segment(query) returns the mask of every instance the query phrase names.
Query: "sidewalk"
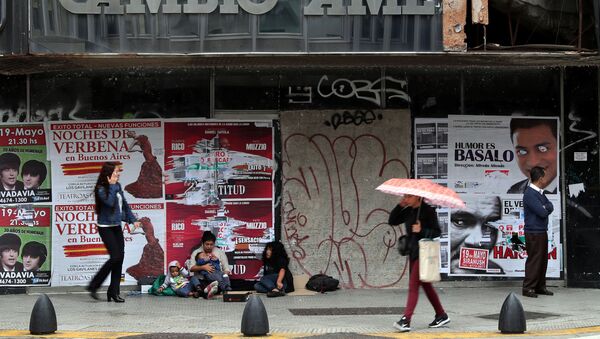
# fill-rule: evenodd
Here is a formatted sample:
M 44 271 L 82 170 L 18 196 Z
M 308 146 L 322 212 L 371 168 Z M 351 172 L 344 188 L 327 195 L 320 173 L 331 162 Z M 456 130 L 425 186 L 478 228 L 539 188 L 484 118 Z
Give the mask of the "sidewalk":
M 520 297 L 520 288 L 512 286 L 488 287 L 439 287 L 438 291 L 452 322 L 447 327 L 431 330 L 426 326 L 433 318 L 433 311 L 424 294 L 420 294 L 419 302 L 411 324 L 413 329 L 409 337 L 430 338 L 485 338 L 501 336 L 498 331 L 497 315 L 506 296 L 511 292 L 516 292 L 526 312 L 535 312 L 528 315 L 526 337 L 546 337 L 567 338 L 600 334 L 600 291 L 591 289 L 549 288 L 556 293 L 553 297 L 541 296 L 536 299 Z M 210 300 L 142 295 L 128 295 L 124 304 L 94 301 L 84 292 L 61 293 L 53 294 L 50 289 L 48 294 L 56 310 L 59 332 L 67 332 L 63 337 L 116 338 L 122 335 L 140 333 L 180 333 L 209 334 L 217 338 L 239 337 L 240 325 L 245 303 L 225 303 L 219 298 Z M 324 294 L 294 295 L 278 298 L 261 297 L 268 314 L 272 338 L 314 336 L 326 338 L 353 338 L 366 337 L 358 334 L 368 334 L 378 337 L 407 337 L 396 333 L 391 324 L 399 319 L 408 291 L 395 289 L 379 289 L 375 290 L 341 290 Z M 0 327 L 0 337 L 20 337 L 28 332 L 10 330 L 28 330 L 31 311 L 39 294 L 0 296 L 0 308 L 3 312 Z M 328 315 L 294 315 L 291 311 L 304 314 L 327 311 Z M 112 333 L 91 335 L 91 332 L 127 332 L 122 334 Z M 334 333 L 356 333 L 341 335 L 318 335 Z M 340 311 L 350 315 L 339 315 Z M 465 286 L 473 286 L 466 281 Z

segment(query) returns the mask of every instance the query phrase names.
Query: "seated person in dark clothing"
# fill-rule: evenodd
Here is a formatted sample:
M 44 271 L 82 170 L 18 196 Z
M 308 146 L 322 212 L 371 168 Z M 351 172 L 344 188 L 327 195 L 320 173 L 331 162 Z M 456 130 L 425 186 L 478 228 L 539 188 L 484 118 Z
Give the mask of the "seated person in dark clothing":
M 255 290 L 260 293 L 267 293 L 267 297 L 275 297 L 282 296 L 286 293 L 294 291 L 293 278 L 288 266 L 289 266 L 289 258 L 282 243 L 275 241 L 267 244 L 263 252 L 263 276 L 258 283 L 255 284 Z

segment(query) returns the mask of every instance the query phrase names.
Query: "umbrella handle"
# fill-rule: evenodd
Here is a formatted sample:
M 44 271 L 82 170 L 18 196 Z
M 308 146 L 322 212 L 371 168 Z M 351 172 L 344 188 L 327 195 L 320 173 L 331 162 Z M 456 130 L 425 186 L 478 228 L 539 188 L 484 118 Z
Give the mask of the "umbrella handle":
M 416 221 L 419 221 L 421 207 L 423 199 L 424 198 L 420 197 L 420 203 L 418 208 L 416 217 Z

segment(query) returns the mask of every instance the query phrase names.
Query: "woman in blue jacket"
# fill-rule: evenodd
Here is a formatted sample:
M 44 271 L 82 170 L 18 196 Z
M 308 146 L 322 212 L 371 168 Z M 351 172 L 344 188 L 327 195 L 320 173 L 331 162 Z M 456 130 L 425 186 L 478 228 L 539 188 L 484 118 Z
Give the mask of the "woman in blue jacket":
M 101 238 L 108 251 L 110 258 L 95 275 L 87 288 L 92 298 L 100 300 L 96 292 L 110 273 L 111 275 L 110 285 L 107 291 L 107 301 L 124 302 L 120 295 L 120 282 L 124 257 L 124 238 L 121 226 L 121 222 L 133 223 L 135 228 L 139 227 L 140 223 L 133 214 L 126 200 L 121 186 L 118 182 L 122 166 L 112 162 L 106 162 L 103 165 L 94 190 L 95 202 L 95 209 L 97 216 L 97 221 L 98 231 Z

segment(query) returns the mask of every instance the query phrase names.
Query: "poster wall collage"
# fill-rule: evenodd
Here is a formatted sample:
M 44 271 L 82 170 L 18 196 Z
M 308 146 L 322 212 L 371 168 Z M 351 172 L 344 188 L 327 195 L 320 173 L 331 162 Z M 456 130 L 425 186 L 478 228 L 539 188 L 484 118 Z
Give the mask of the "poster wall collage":
M 523 277 L 527 255 L 524 231 L 524 221 L 522 199 L 524 190 L 528 184 L 527 174 L 533 166 L 541 166 L 552 179 L 544 192 L 556 208 L 549 218 L 548 235 L 548 264 L 547 277 L 560 277 L 562 262 L 560 227 L 559 159 L 558 155 L 559 135 L 559 119 L 554 117 L 530 117 L 450 115 L 447 119 L 415 119 L 414 140 L 415 150 L 414 154 L 415 174 L 417 178 L 429 179 L 457 191 L 467 206 L 464 210 L 438 208 L 437 212 L 442 229 L 441 244 L 441 271 L 451 276 L 462 276 Z
M 97 232 L 93 190 L 102 164 L 107 161 L 119 162 L 123 167 L 120 181 L 128 201 L 143 227 L 134 230 L 133 225 L 124 225 L 125 247 L 124 284 L 133 285 L 146 277 L 153 277 L 163 273 L 165 263 L 172 260 L 185 261 L 200 241 L 202 232 L 210 230 L 218 237 L 217 245 L 226 251 L 232 265 L 234 279 L 257 279 L 262 265 L 260 259 L 264 245 L 274 239 L 273 217 L 273 127 L 271 121 L 135 120 L 60 122 L 33 124 L 4 125 L 0 127 L 0 286 L 85 286 L 107 258 L 107 252 Z

